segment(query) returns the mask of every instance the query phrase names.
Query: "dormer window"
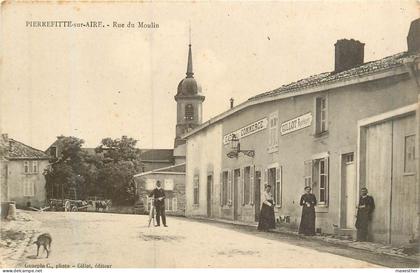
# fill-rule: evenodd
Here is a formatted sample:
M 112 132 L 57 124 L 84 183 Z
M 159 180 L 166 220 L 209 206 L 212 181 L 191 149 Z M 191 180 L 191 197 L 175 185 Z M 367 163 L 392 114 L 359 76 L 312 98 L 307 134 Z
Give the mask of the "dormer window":
M 185 107 L 185 120 L 193 120 L 194 118 L 194 108 L 192 104 L 187 104 Z

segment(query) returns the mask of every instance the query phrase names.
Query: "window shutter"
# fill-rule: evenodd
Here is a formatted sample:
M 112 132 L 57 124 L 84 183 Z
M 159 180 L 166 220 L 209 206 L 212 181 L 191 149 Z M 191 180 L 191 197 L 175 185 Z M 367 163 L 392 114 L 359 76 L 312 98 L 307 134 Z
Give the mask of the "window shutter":
M 240 170 L 240 178 L 242 194 L 241 193 L 242 201 L 242 206 L 246 205 L 245 204 L 245 176 L 244 178 L 245 174 L 245 170 L 246 169 L 242 168 Z
M 326 181 L 326 197 L 325 204 L 328 205 L 329 199 L 329 157 L 326 157 L 325 160 L 325 165 Z
M 222 170 L 220 174 L 219 187 L 219 195 L 220 201 L 219 199 L 220 206 L 223 206 L 223 176 L 224 172 Z
M 255 169 L 255 165 L 253 165 L 252 167 L 251 165 L 250 172 L 250 201 L 251 205 L 254 205 L 254 193 L 255 195 L 254 184 Z
M 281 166 L 277 168 L 276 169 L 276 205 L 280 207 L 281 207 L 282 203 L 282 168 Z
M 228 174 L 228 203 L 231 203 L 232 201 L 232 184 L 233 170 L 230 170 Z

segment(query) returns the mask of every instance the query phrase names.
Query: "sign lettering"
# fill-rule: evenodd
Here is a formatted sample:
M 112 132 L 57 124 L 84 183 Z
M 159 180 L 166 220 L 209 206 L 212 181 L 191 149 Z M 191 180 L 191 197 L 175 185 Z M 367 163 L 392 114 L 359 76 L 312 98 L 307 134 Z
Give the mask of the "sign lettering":
M 280 131 L 281 129 L 281 135 L 284 135 L 298 130 L 310 126 L 312 122 L 312 113 L 308 113 L 303 115 L 287 121 L 282 123 L 281 126 Z
M 259 120 L 239 129 L 233 132 L 228 134 L 223 137 L 223 141 L 224 145 L 225 145 L 229 144 L 231 140 L 233 135 L 234 135 L 239 139 L 246 137 L 262 130 L 266 129 L 268 124 L 268 120 L 269 119 L 266 118 Z

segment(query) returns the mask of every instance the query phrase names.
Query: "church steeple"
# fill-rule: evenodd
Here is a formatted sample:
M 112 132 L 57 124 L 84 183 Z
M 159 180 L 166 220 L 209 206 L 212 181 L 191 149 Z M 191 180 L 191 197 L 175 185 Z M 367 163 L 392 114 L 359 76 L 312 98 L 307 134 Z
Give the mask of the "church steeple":
M 191 46 L 191 43 L 190 41 L 189 47 L 188 58 L 187 71 L 186 76 L 187 74 L 187 78 L 193 78 L 194 73 L 193 72 L 192 54 Z
M 177 103 L 177 115 L 176 134 L 174 147 L 185 144 L 185 140 L 182 139 L 182 135 L 200 125 L 202 121 L 202 104 L 206 97 L 202 95 L 202 89 L 194 77 L 192 58 L 191 39 L 191 28 L 190 33 L 187 68 L 186 77 L 178 83 L 177 93 L 174 97 Z

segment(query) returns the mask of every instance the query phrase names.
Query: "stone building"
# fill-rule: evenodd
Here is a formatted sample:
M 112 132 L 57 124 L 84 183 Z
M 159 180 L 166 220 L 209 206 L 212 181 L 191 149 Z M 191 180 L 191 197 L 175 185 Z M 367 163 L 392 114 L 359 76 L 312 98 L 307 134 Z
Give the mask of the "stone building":
M 0 160 L 1 189 L 2 193 L 1 195 L 2 201 L 15 201 L 17 207 L 36 206 L 38 207 L 46 205 L 46 197 L 45 180 L 43 172 L 49 165 L 49 156 L 42 151 L 38 150 L 13 139 L 9 138 L 7 134 L 3 134 L 1 137 L 2 157 Z
M 264 183 L 271 185 L 276 205 L 274 210 L 279 224 L 296 229 L 300 223 L 301 209 L 299 201 L 306 185 L 310 185 L 318 201 L 316 208 L 316 227 L 318 232 L 329 233 L 354 234 L 355 215 L 360 188 L 366 186 L 376 202 L 376 208 L 373 216 L 371 237 L 373 241 L 396 245 L 406 243 L 419 237 L 419 136 L 419 116 L 420 23 L 420 19 L 412 22 L 407 39 L 409 50 L 371 62 L 364 63 L 364 44 L 358 41 L 343 39 L 335 43 L 335 69 L 288 84 L 271 91 L 259 94 L 236 106 L 212 118 L 184 136 L 187 142 L 186 187 L 186 216 L 204 216 L 253 223 L 258 220 Z

